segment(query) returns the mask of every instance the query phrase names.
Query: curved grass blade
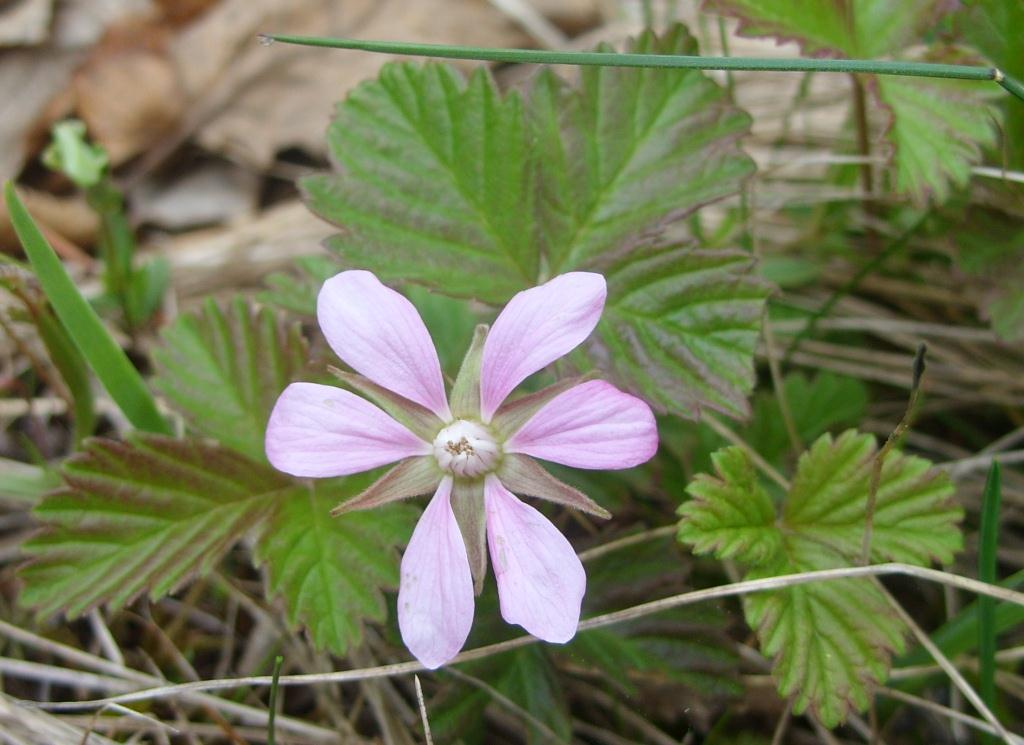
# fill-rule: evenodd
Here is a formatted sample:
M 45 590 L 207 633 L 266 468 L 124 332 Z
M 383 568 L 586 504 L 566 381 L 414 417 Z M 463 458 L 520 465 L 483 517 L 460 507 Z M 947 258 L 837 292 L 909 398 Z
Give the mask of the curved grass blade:
M 29 213 L 17 195 L 11 182 L 6 182 L 4 189 L 4 196 L 12 224 L 36 274 L 38 280 L 60 321 L 81 353 L 106 389 L 131 423 L 138 429 L 156 433 L 171 434 L 170 426 L 158 411 L 154 400 L 141 377 L 122 350 L 107 332 L 95 311 L 82 296 Z

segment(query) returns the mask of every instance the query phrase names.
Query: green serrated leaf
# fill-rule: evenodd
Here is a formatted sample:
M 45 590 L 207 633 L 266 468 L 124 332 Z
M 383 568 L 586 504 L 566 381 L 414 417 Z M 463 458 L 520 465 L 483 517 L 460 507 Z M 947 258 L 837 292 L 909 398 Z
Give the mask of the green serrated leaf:
M 972 165 L 981 160 L 981 148 L 995 143 L 996 110 L 991 102 L 994 91 L 990 92 L 969 81 L 934 79 L 906 79 L 893 76 L 878 76 L 877 81 L 879 98 L 893 113 L 887 136 L 894 149 L 894 186 L 900 192 L 909 194 L 921 204 L 931 197 L 940 202 L 946 201 L 952 187 L 963 188 L 970 181 Z
M 915 40 L 936 22 L 948 5 L 944 0 L 919 0 L 915 2 L 892 2 L 888 0 L 793 0 L 786 2 L 771 0 L 705 0 L 705 7 L 711 11 L 735 16 L 740 19 L 740 34 L 753 37 L 770 36 L 798 42 L 806 56 L 824 55 L 869 58 L 894 54 Z
M 306 625 L 315 644 L 341 655 L 361 640 L 365 621 L 383 621 L 387 615 L 383 591 L 397 587 L 399 576 L 398 546 L 406 541 L 411 533 L 418 511 L 414 506 L 396 504 L 371 512 L 355 512 L 332 518 L 329 511 L 340 501 L 350 497 L 369 485 L 371 478 L 369 474 L 318 482 L 288 499 L 281 500 L 262 531 L 257 547 L 257 558 L 267 565 L 270 593 L 283 596 L 287 604 L 290 623 Z
M 198 441 L 181 441 L 148 435 L 128 443 L 97 439 L 87 441 L 85 452 L 67 460 L 62 473 L 66 488 L 45 498 L 34 512 L 45 529 L 22 547 L 33 560 L 20 571 L 25 587 L 20 600 L 46 617 L 61 611 L 73 618 L 100 604 L 121 607 L 144 592 L 155 599 L 175 590 L 193 576 L 204 573 L 248 530 L 262 520 L 278 499 L 288 502 L 294 488 L 288 478 L 222 447 Z
M 661 408 L 695 419 L 704 406 L 737 418 L 747 415 L 749 408 L 746 396 L 754 384 L 753 356 L 759 334 L 764 302 L 771 290 L 752 273 L 752 260 L 746 253 L 672 246 L 639 248 L 607 270 L 608 296 L 605 310 L 590 347 L 591 357 L 610 367 L 618 382 Z
M 283 326 L 269 308 L 255 309 L 239 296 L 225 310 L 209 300 L 199 313 L 181 316 L 162 332 L 164 344 L 153 353 L 159 372 L 155 384 L 195 430 L 257 461 L 264 461 L 264 433 L 270 411 L 279 394 L 306 366 L 307 348 L 297 325 Z
M 301 256 L 294 261 L 296 273 L 277 272 L 270 275 L 263 281 L 268 289 L 258 294 L 259 301 L 292 312 L 315 318 L 317 297 L 321 287 L 326 280 L 341 270 L 336 258 L 328 255 Z
M 754 164 L 737 146 L 750 127 L 750 116 L 730 103 L 724 89 L 700 72 L 587 66 L 580 71 L 580 85 L 571 88 L 549 71 L 537 76 L 528 97 L 528 112 L 538 160 L 538 212 L 542 239 L 551 274 L 582 268 L 600 271 L 667 223 L 684 217 L 703 205 L 739 191 L 741 184 L 754 171 Z M 693 55 L 699 53 L 695 39 L 679 24 L 660 38 L 648 31 L 626 47 L 630 52 Z
M 696 552 L 737 559 L 749 567 L 751 579 L 788 573 L 847 566 L 860 554 L 876 443 L 873 437 L 850 430 L 837 438 L 825 433 L 800 458 L 795 476 L 777 517 L 747 455 L 739 448 L 725 448 L 713 456 L 718 477 L 699 476 L 688 488 L 695 499 L 681 506 L 680 539 L 693 545 Z M 795 695 L 794 712 L 811 708 L 828 727 L 845 719 L 850 708 L 865 709 L 871 688 L 886 677 L 892 653 L 901 649 L 902 625 L 872 580 L 850 579 L 801 585 L 767 593 L 754 593 L 743 598 L 748 622 L 758 631 L 764 653 L 775 658 L 774 673 L 783 696 Z M 951 502 L 952 488 L 948 477 L 925 460 L 892 451 L 884 462 L 875 506 L 871 558 L 925 564 L 934 559 L 948 563 L 963 541 L 957 526 L 963 512 Z
M 892 654 L 903 650 L 903 625 L 877 586 L 869 579 L 844 579 L 798 585 L 781 590 L 745 595 L 743 603 L 748 623 L 757 630 L 763 652 L 773 658 L 773 673 L 782 696 L 794 695 L 793 712 L 798 714 L 810 709 L 826 727 L 834 727 L 844 721 L 852 709 L 863 710 L 869 705 L 872 688 L 886 679 Z M 750 573 L 747 579 L 844 566 L 848 563 L 839 555 L 809 540 L 788 536 L 784 557 L 774 565 Z
M 327 243 L 347 265 L 373 270 L 383 281 L 410 280 L 445 289 L 446 294 L 500 304 L 517 291 L 536 283 L 540 258 L 533 230 L 533 176 L 528 153 L 529 139 L 519 95 L 501 96 L 486 71 L 480 69 L 467 84 L 459 73 L 446 65 L 397 63 L 385 66 L 376 80 L 362 83 L 340 104 L 328 132 L 328 145 L 338 171 L 308 177 L 301 182 L 309 207 L 320 216 L 345 230 Z
M 678 513 L 682 517 L 677 535 L 680 541 L 692 544 L 696 553 L 712 553 L 720 559 L 734 559 L 747 564 L 761 565 L 775 560 L 783 549 L 783 536 L 775 525 L 776 511 L 771 499 L 760 484 L 755 468 L 740 448 L 731 447 L 717 451 L 712 458 L 718 478 L 701 474 L 686 489 L 692 498 L 680 507 Z
M 786 498 L 783 519 L 784 528 L 832 547 L 838 554 L 851 558 L 859 555 L 866 517 L 865 513 L 876 444 L 873 436 L 849 430 L 835 439 L 829 434 L 823 436 L 801 457 L 790 493 Z M 954 554 L 962 548 L 962 537 L 957 527 L 964 513 L 952 500 L 953 487 L 947 473 L 931 468 L 931 463 L 924 459 L 895 452 L 888 455 L 883 466 L 874 515 L 871 561 L 899 561 L 924 565 L 933 559 L 944 564 L 950 563 Z

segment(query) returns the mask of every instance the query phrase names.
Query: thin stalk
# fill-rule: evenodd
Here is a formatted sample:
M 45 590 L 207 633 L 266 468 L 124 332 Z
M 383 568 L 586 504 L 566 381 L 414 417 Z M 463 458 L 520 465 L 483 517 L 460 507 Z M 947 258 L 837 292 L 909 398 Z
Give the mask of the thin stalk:
M 993 584 L 997 582 L 996 571 L 1001 493 L 1000 467 L 998 461 L 992 461 L 983 493 L 979 553 L 979 580 Z M 990 709 L 994 707 L 996 692 L 996 641 L 995 602 L 988 598 L 978 598 L 978 653 L 979 675 L 978 692 L 982 700 Z M 982 736 L 982 743 L 992 743 L 996 740 L 990 733 Z
M 272 681 L 269 695 L 267 729 L 267 745 L 275 745 L 276 739 L 276 717 L 278 705 L 277 702 L 278 697 L 280 672 L 283 662 L 283 657 L 279 655 L 275 657 L 272 673 Z
M 459 46 L 405 42 L 379 41 L 280 34 L 261 34 L 258 38 L 264 46 L 276 42 L 306 46 L 355 50 L 389 54 L 511 63 L 562 64 L 571 65 L 681 69 L 799 72 L 819 71 L 824 72 L 858 73 L 987 81 L 993 81 L 1024 102 L 1024 84 L 994 67 L 898 61 L 843 59 L 725 57 L 603 52 L 586 52 Z

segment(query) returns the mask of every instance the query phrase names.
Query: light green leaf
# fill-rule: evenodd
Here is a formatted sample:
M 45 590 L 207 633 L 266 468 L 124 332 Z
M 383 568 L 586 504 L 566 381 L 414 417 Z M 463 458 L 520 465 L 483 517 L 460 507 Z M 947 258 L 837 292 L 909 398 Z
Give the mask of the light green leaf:
M 839 56 L 865 58 L 892 55 L 917 39 L 936 22 L 948 4 L 941 0 L 918 0 L 914 2 L 893 2 L 889 0 L 793 0 L 786 2 L 771 0 L 711 0 L 706 4 L 709 10 L 739 17 L 741 34 L 754 37 L 769 36 L 798 41 L 805 56 Z
M 326 280 L 341 270 L 338 261 L 335 257 L 326 255 L 313 255 L 296 258 L 295 263 L 296 273 L 277 272 L 268 276 L 264 282 L 268 289 L 258 294 L 258 298 L 260 302 L 302 315 L 315 318 L 317 297 L 321 287 Z
M 267 565 L 270 593 L 284 596 L 287 603 L 290 623 L 306 625 L 315 644 L 341 655 L 361 640 L 363 623 L 368 620 L 383 621 L 386 616 L 386 604 L 381 590 L 397 588 L 399 576 L 398 545 L 404 543 L 411 534 L 418 510 L 406 504 L 394 504 L 372 512 L 351 512 L 335 518 L 330 516 L 331 509 L 340 501 L 357 493 L 371 482 L 369 475 L 319 482 L 288 499 L 281 500 L 262 533 L 257 548 L 258 559 Z
M 164 344 L 153 351 L 159 371 L 155 384 L 195 430 L 257 461 L 264 461 L 264 433 L 271 408 L 285 386 L 297 378 L 306 365 L 307 349 L 298 325 L 283 326 L 269 308 L 257 310 L 239 296 L 224 310 L 208 299 L 201 312 L 180 317 L 162 332 Z
M 763 653 L 774 658 L 773 673 L 782 696 L 795 695 L 793 709 L 796 715 L 810 708 L 826 727 L 834 727 L 844 721 L 852 709 L 867 709 L 873 687 L 887 678 L 892 654 L 903 650 L 903 625 L 876 585 L 869 579 L 841 579 L 793 586 L 782 590 L 749 594 L 744 597 L 744 608 L 747 621 L 758 633 Z M 750 573 L 748 579 L 849 565 L 842 557 L 811 541 L 796 537 L 787 537 L 784 558 L 774 564 Z
M 695 499 L 681 506 L 680 540 L 692 544 L 697 553 L 713 552 L 724 558 L 735 558 L 750 568 L 749 579 L 795 572 L 849 566 L 860 554 L 876 443 L 873 437 L 850 430 L 836 439 L 825 433 L 801 456 L 791 487 L 779 510 L 773 509 L 745 452 L 732 446 L 713 456 L 718 477 L 699 476 L 687 489 Z M 764 653 L 775 657 L 774 673 L 783 696 L 795 694 L 794 712 L 811 708 L 828 727 L 844 720 L 850 708 L 865 709 L 871 686 L 885 679 L 892 653 L 901 649 L 902 626 L 872 580 L 851 579 L 802 585 L 768 593 L 753 593 L 744 599 L 748 623 L 758 631 Z M 957 526 L 963 512 L 951 502 L 952 488 L 948 477 L 923 459 L 891 452 L 884 461 L 875 509 L 871 559 L 927 564 L 932 559 L 948 563 L 963 541 Z
M 750 411 L 746 397 L 754 382 L 753 356 L 759 334 L 764 301 L 771 290 L 752 273 L 752 258 L 740 252 L 674 246 L 638 248 L 607 270 L 608 296 L 605 311 L 589 348 L 592 358 L 613 372 L 621 385 L 637 392 L 656 406 L 695 419 L 704 406 L 740 418 Z
M 96 185 L 103 178 L 109 164 L 108 154 L 102 147 L 90 144 L 87 140 L 85 123 L 75 118 L 54 123 L 52 130 L 53 140 L 43 153 L 42 160 L 45 165 L 52 170 L 62 173 L 80 188 L 85 189 Z
M 908 194 L 923 204 L 930 196 L 939 202 L 945 201 L 952 187 L 962 188 L 970 181 L 972 165 L 981 160 L 981 147 L 994 144 L 996 111 L 991 101 L 997 91 L 984 89 L 975 82 L 937 79 L 909 79 L 880 75 L 877 80 L 879 98 L 892 112 L 891 124 L 886 136 L 894 149 L 894 186 L 899 192 Z
M 226 449 L 198 441 L 180 441 L 147 435 L 129 443 L 91 439 L 85 451 L 66 462 L 62 473 L 67 488 L 44 499 L 35 512 L 45 530 L 22 547 L 33 560 L 20 573 L 25 585 L 20 601 L 46 617 L 63 610 L 70 619 L 102 603 L 118 608 L 145 592 L 154 599 L 173 591 L 193 576 L 204 573 L 249 529 L 258 523 L 279 498 L 288 501 L 294 488 L 285 477 Z
M 170 434 L 170 428 L 158 411 L 153 397 L 142 378 L 124 352 L 113 339 L 94 310 L 83 297 L 18 196 L 11 182 L 6 182 L 4 190 L 5 200 L 13 227 L 31 263 L 36 276 L 54 311 L 83 357 L 132 425 L 143 431 Z
M 668 223 L 683 218 L 701 206 L 736 192 L 755 168 L 752 162 L 738 147 L 738 139 L 749 132 L 750 116 L 731 104 L 724 89 L 700 72 L 608 67 L 587 67 L 580 69 L 580 84 L 572 89 L 548 70 L 537 77 L 528 97 L 528 108 L 539 167 L 538 200 L 542 239 L 551 274 L 582 268 L 600 271 Z M 659 39 L 649 31 L 627 46 L 632 52 L 693 55 L 699 53 L 696 42 L 679 24 Z
M 874 436 L 849 430 L 835 439 L 826 433 L 800 459 L 791 490 L 786 499 L 783 518 L 784 528 L 832 547 L 837 553 L 851 559 L 859 555 L 866 517 L 865 513 L 876 446 Z M 883 466 L 874 514 L 871 559 L 875 561 L 899 561 L 924 565 L 933 559 L 947 565 L 962 547 L 962 538 L 957 526 L 964 513 L 952 500 L 953 486 L 947 474 L 931 467 L 931 463 L 921 458 L 894 452 L 887 456 Z
M 519 95 L 501 96 L 486 71 L 478 70 L 467 84 L 457 71 L 445 65 L 397 63 L 384 66 L 377 80 L 362 83 L 340 104 L 328 132 L 328 145 L 338 171 L 305 178 L 301 184 L 312 211 L 345 230 L 328 242 L 346 265 L 373 270 L 383 281 L 412 280 L 445 290 L 446 294 L 500 304 L 517 291 L 535 283 L 540 260 L 533 223 L 534 178 L 528 150 L 530 142 Z
M 681 518 L 678 534 L 679 541 L 692 544 L 696 553 L 712 553 L 720 559 L 734 559 L 746 564 L 760 565 L 776 560 L 783 548 L 782 534 L 775 525 L 776 511 L 771 499 L 761 485 L 753 465 L 740 448 L 732 447 L 717 451 L 712 458 L 718 478 L 701 474 L 686 488 L 692 499 L 682 504 L 678 511 Z

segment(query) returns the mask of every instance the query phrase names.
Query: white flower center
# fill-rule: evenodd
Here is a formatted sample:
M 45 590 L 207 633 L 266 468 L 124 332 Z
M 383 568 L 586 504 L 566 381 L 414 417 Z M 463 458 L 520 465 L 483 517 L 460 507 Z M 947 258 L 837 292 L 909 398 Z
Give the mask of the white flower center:
M 465 420 L 457 420 L 440 431 L 433 442 L 434 454 L 441 468 L 458 476 L 473 478 L 493 470 L 498 460 L 499 447 L 490 431 L 483 425 Z

